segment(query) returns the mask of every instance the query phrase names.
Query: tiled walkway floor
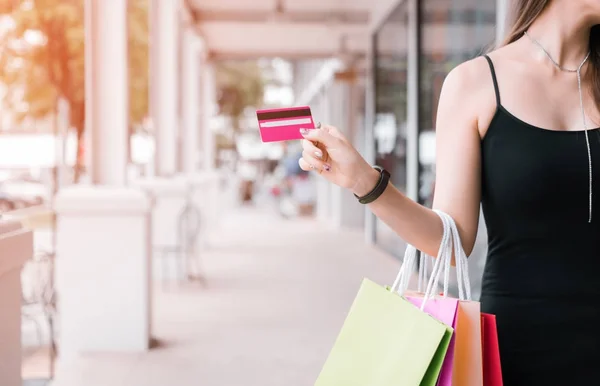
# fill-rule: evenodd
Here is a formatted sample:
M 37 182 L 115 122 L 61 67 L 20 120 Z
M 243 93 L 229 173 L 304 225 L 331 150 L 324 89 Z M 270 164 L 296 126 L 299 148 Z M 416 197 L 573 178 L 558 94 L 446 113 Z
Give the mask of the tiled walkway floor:
M 286 221 L 266 212 L 253 209 L 240 209 L 228 217 L 213 239 L 212 248 L 202 256 L 207 280 L 205 288 L 197 284 L 190 284 L 177 288 L 157 288 L 155 294 L 154 333 L 161 345 L 148 353 L 132 355 L 115 354 L 89 355 L 68 367 L 60 365 L 54 386 L 308 386 L 313 384 L 334 340 L 363 277 L 367 276 L 383 284 L 392 283 L 399 265 L 385 254 L 365 245 L 361 232 L 333 232 L 311 220 Z

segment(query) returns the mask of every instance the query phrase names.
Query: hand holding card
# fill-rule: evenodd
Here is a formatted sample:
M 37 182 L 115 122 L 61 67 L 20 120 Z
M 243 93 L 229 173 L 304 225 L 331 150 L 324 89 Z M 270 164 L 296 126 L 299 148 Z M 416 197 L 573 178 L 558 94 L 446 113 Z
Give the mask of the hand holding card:
M 306 106 L 299 107 L 272 109 L 257 110 L 257 114 L 262 142 L 270 142 L 294 140 L 302 139 L 304 137 L 300 133 L 300 129 L 314 129 L 315 127 L 311 112 L 310 107 Z
M 371 191 L 379 179 L 381 173 L 373 168 L 360 154 L 337 128 L 329 125 L 320 125 L 314 130 L 308 130 L 301 133 L 306 141 L 302 141 L 303 150 L 302 157 L 299 161 L 300 167 L 306 171 L 317 171 L 329 181 L 337 185 L 351 190 L 357 195 L 362 197 Z

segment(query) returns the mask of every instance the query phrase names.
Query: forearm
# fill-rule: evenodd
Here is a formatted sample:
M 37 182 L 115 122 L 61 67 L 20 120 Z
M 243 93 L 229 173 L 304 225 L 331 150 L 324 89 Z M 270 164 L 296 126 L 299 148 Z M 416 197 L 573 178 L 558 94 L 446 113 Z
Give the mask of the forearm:
M 425 253 L 436 257 L 443 234 L 443 228 L 442 223 L 438 215 L 431 210 L 415 202 L 407 197 L 390 183 L 382 195 L 369 205 L 370 210 L 400 236 L 404 241 Z M 369 175 L 355 186 L 354 193 L 360 196 L 364 195 L 370 191 L 377 182 L 379 173 L 375 171 Z

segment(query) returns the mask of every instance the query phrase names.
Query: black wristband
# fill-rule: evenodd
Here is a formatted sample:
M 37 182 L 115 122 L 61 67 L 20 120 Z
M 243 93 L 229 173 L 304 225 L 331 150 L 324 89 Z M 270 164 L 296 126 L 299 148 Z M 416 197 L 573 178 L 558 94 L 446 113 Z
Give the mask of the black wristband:
M 380 173 L 379 179 L 373 190 L 364 196 L 360 197 L 355 194 L 355 196 L 361 204 L 367 204 L 371 203 L 381 196 L 389 184 L 390 174 L 388 171 L 378 166 L 372 167 Z

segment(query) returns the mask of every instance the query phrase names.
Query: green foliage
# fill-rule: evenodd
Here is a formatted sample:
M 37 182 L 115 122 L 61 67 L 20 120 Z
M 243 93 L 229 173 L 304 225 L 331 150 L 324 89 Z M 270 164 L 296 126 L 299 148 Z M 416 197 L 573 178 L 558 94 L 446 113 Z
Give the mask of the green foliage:
M 128 14 L 129 20 L 129 65 L 130 113 L 130 118 L 131 126 L 141 124 L 148 115 L 149 111 L 149 16 L 148 12 L 149 0 L 129 0 L 129 10 Z
M 4 101 L 19 121 L 27 117 L 37 119 L 44 118 L 54 111 L 57 98 L 62 95 L 69 95 L 71 100 L 84 99 L 74 94 L 73 75 L 78 67 L 83 68 L 83 57 L 78 64 L 74 59 L 79 44 L 83 45 L 83 38 L 77 39 L 76 29 L 81 22 L 78 16 L 77 9 L 71 1 L 60 2 L 55 1 L 51 10 L 47 8 L 49 0 L 11 1 L 3 0 L 4 5 L 0 9 L 5 12 L 4 19 L 10 26 L 2 37 L 0 56 L 0 80 L 7 88 L 7 94 Z M 71 41 L 67 41 L 67 36 L 72 37 Z M 37 8 L 40 4 L 44 8 Z M 6 6 L 10 2 L 12 6 Z
M 70 122 L 81 137 L 84 128 L 85 116 L 84 23 L 84 0 L 0 0 L 0 15 L 10 22 L 10 27 L 0 39 L 0 82 L 7 86 L 8 92 L 4 102 L 14 113 L 18 121 L 26 118 L 41 119 L 47 117 L 55 112 L 57 98 L 64 98 L 70 108 Z M 129 62 L 130 84 L 130 126 L 140 123 L 148 113 L 148 0 L 129 0 Z
M 239 130 L 240 121 L 248 107 L 258 108 L 262 105 L 266 80 L 264 77 L 264 71 L 257 61 L 223 61 L 216 64 L 216 77 L 218 93 L 218 104 L 220 113 L 231 118 L 235 131 Z

